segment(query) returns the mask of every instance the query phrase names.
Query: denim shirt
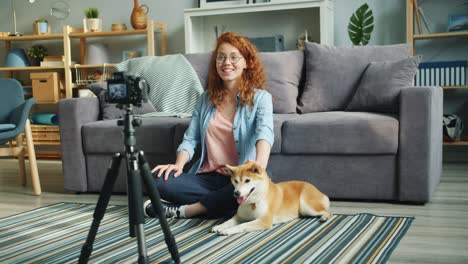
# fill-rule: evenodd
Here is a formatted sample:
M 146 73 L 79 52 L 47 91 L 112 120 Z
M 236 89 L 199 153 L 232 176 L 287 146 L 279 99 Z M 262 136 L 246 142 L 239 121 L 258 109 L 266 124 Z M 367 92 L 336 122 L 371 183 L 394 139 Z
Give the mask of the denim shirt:
M 241 107 L 239 95 L 237 98 L 237 106 L 233 126 L 233 134 L 235 145 L 238 155 L 239 165 L 248 160 L 256 160 L 256 144 L 258 140 L 266 140 L 272 147 L 274 142 L 273 113 L 272 98 L 271 94 L 264 90 L 255 89 L 253 102 L 253 106 L 247 105 Z M 216 107 L 214 107 L 209 99 L 207 91 L 205 91 L 198 101 L 192 114 L 191 121 L 187 130 L 184 135 L 183 142 L 178 146 L 177 153 L 185 149 L 189 154 L 189 162 L 193 157 L 196 148 L 200 143 L 201 149 L 201 157 L 192 167 L 188 172 L 195 175 L 201 166 L 206 156 L 206 150 L 205 141 L 207 129 L 216 111 Z

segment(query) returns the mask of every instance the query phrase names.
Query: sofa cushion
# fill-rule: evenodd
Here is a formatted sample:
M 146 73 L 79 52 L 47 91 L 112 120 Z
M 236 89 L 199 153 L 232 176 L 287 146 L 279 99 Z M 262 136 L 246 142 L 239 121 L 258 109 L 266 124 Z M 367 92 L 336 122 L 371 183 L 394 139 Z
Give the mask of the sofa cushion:
M 276 154 L 281 153 L 282 139 L 282 135 L 283 125 L 286 121 L 301 117 L 297 114 L 275 114 L 273 115 L 274 127 L 274 143 L 271 149 L 271 154 Z
M 299 85 L 301 78 L 304 59 L 303 51 L 286 51 L 284 52 L 262 52 L 260 55 L 265 71 L 267 90 L 272 94 L 273 100 L 273 109 L 274 113 L 286 114 L 289 113 L 296 113 L 297 109 L 297 99 L 299 91 Z
M 365 111 L 391 113 L 398 113 L 399 105 L 399 96 L 402 88 L 413 86 L 414 78 L 418 69 L 419 57 L 412 57 L 403 60 L 388 62 L 371 62 L 365 71 L 353 97 L 346 109 L 348 111 Z
M 109 103 L 106 100 L 107 86 L 107 82 L 97 82 L 99 83 L 94 83 L 87 86 L 91 91 L 95 94 L 99 101 L 100 113 L 99 119 L 105 120 L 114 119 L 118 119 L 124 117 L 126 110 L 117 108 L 117 104 Z M 149 100 L 148 102 L 142 103 L 141 107 L 133 107 L 133 114 L 143 114 L 157 111 Z
M 209 68 L 212 52 L 205 52 L 207 53 L 202 53 L 184 54 L 185 57 L 193 67 L 199 78 L 202 86 L 205 90 L 207 89 L 208 79 Z
M 173 142 L 174 136 L 175 126 L 182 122 L 183 119 L 174 117 L 159 117 L 155 118 L 149 117 L 143 117 L 141 126 L 136 128 L 136 148 L 150 154 L 174 154 L 175 150 Z M 83 126 L 82 131 L 84 150 L 86 154 L 107 153 L 111 154 L 124 151 L 123 131 L 123 127 L 116 125 L 116 120 L 107 120 L 88 123 Z
M 305 48 L 305 65 L 306 77 L 304 89 L 300 95 L 298 103 L 298 109 L 300 113 L 311 113 L 309 112 L 344 110 L 353 96 L 358 83 L 365 69 L 371 61 L 377 62 L 401 60 L 409 57 L 409 48 L 407 44 L 403 44 L 384 46 L 334 47 L 318 44 L 310 42 L 306 42 Z
M 288 121 L 283 124 L 282 137 L 282 154 L 396 154 L 398 149 L 398 141 L 399 123 L 397 118 L 393 116 L 375 113 L 361 112 L 349 112 L 336 111 L 332 112 L 323 112 L 304 114 L 298 118 Z

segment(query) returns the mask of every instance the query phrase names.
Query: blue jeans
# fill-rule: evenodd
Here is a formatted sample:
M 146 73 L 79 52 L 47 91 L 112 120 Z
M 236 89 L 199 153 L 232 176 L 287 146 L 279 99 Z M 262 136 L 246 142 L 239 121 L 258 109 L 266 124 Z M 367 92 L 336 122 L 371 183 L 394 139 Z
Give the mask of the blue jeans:
M 173 172 L 171 172 L 168 179 L 164 181 L 163 176 L 157 178 L 158 171 L 153 173 L 154 182 L 160 194 L 161 198 L 171 203 L 178 205 L 182 205 L 191 204 L 199 202 L 207 208 L 207 216 L 211 218 L 230 217 L 234 215 L 238 206 L 233 195 L 234 188 L 230 181 L 230 177 L 217 173 L 190 174 L 183 173 L 174 179 Z

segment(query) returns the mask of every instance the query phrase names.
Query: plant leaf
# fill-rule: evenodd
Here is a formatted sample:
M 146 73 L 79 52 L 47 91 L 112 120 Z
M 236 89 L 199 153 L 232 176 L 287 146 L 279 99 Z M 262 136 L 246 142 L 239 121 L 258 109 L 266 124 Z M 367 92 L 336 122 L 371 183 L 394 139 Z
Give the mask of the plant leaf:
M 371 34 L 374 28 L 373 21 L 374 23 L 374 19 L 372 11 L 366 3 L 365 3 L 356 10 L 356 12 L 351 15 L 350 20 L 348 26 L 348 34 L 352 43 L 355 45 L 367 45 L 371 37 Z

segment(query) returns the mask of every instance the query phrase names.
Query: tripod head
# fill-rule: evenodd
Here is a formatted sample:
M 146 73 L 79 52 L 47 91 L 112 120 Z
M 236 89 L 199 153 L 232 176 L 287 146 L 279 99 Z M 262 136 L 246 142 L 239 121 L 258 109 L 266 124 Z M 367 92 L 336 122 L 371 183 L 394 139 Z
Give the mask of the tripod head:
M 124 141 L 126 148 L 126 153 L 135 153 L 136 138 L 135 133 L 135 128 L 141 125 L 142 122 L 140 117 L 135 117 L 133 113 L 133 106 L 130 102 L 126 104 L 118 104 L 117 107 L 126 110 L 125 116 L 121 119 L 117 120 L 117 126 L 123 126 L 124 137 Z

